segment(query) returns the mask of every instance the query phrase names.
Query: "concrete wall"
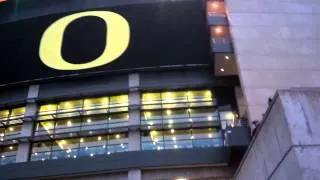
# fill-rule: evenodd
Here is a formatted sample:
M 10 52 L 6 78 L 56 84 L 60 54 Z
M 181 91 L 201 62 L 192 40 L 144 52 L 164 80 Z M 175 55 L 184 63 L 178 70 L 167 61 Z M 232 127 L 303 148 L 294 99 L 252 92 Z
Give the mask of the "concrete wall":
M 320 45 L 320 0 L 251 0 L 242 1 L 236 0 L 226 0 L 228 10 L 231 29 L 238 66 L 240 79 L 248 105 L 249 115 L 250 120 L 261 120 L 261 114 L 267 109 L 267 99 L 275 93 L 276 89 L 305 86 L 306 87 L 316 87 L 320 85 L 319 77 L 320 75 L 320 61 L 318 61 Z
M 320 115 L 320 89 L 316 90 L 284 90 L 278 91 L 275 102 L 269 109 L 261 127 L 251 144 L 235 175 L 235 180 L 243 180 L 252 179 L 261 180 L 265 179 L 278 180 L 301 180 L 320 179 L 320 123 L 319 119 Z
M 177 168 L 165 169 L 151 170 L 147 170 L 143 171 L 142 176 L 142 180 L 174 180 L 180 178 L 185 178 L 189 180 L 231 180 L 233 173 L 234 175 L 235 167 L 194 167 L 192 168 Z

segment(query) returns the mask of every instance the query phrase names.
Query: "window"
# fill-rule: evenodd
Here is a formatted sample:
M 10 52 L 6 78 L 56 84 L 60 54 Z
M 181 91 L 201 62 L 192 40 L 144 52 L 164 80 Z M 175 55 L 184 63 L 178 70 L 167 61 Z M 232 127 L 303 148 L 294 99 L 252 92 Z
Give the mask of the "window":
M 219 119 L 218 113 L 216 109 L 212 107 L 198 107 L 196 108 L 192 108 L 170 109 L 156 110 L 142 111 L 141 114 L 141 123 L 144 125 L 150 125 L 148 126 L 167 124 L 169 128 L 171 128 L 180 123 L 193 123 L 213 122 L 217 122 Z
M 215 44 L 230 44 L 231 42 L 231 38 L 230 34 L 229 27 L 225 26 L 211 26 L 210 30 L 211 32 L 212 43 Z
M 38 136 L 46 135 L 63 134 L 69 133 L 78 132 L 88 131 L 90 135 L 95 134 L 100 134 L 102 129 L 104 131 L 109 128 L 122 128 L 128 126 L 128 122 L 129 116 L 127 112 L 123 113 L 101 114 L 88 116 L 78 117 L 73 117 L 60 119 L 40 121 L 37 122 L 35 128 L 35 135 Z
M 12 145 L 8 146 L 0 147 L 0 165 L 6 165 L 4 164 L 14 163 L 16 162 L 17 146 L 18 145 Z
M 154 131 L 156 130 L 142 132 L 141 140 L 142 146 L 142 150 L 155 150 L 170 149 L 193 148 L 219 147 L 223 146 L 223 142 L 222 133 L 218 129 L 212 128 L 201 128 L 197 129 L 173 129 L 158 131 Z
M 128 150 L 128 137 L 126 133 L 117 133 L 119 134 L 114 134 L 94 136 L 77 138 L 65 139 L 51 141 L 37 142 L 33 143 L 32 148 L 31 161 L 36 161 L 43 160 L 41 161 L 52 159 L 56 159 L 75 158 L 83 156 L 92 156 L 105 154 L 109 154 L 119 152 L 124 152 Z
M 226 10 L 225 5 L 225 3 L 221 1 L 207 1 L 207 10 L 208 16 L 221 16 L 225 17 Z
M 142 99 L 143 109 L 163 109 L 182 108 L 189 107 L 208 106 L 212 106 L 213 104 L 213 96 L 211 91 L 209 90 L 196 90 L 190 91 L 192 90 L 188 91 L 176 91 L 170 92 L 148 93 L 143 93 L 142 95 Z
M 58 118 L 62 118 L 75 117 L 85 115 L 105 114 L 109 113 L 118 112 L 123 112 L 128 111 L 128 95 L 118 95 L 114 96 L 107 96 L 91 98 L 64 101 L 53 104 L 45 104 L 40 106 L 38 113 L 38 120 L 46 120 Z
M 21 131 L 23 127 L 22 120 L 23 116 L 24 118 L 25 111 L 25 107 L 21 107 L 17 108 L 4 110 L 0 110 L 0 141 L 12 140 L 20 136 Z

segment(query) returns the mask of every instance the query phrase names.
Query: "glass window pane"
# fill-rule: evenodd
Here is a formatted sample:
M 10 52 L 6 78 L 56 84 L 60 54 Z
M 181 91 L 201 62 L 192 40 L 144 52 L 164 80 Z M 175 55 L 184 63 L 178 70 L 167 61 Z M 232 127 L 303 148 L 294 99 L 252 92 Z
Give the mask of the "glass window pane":
M 84 100 L 84 109 L 86 110 L 92 110 L 88 112 L 88 114 L 100 113 L 104 113 L 107 111 L 100 110 L 92 111 L 93 108 L 94 109 L 99 109 L 108 108 L 109 102 L 109 98 L 107 97 L 101 97 L 97 98 L 88 98 Z
M 163 108 L 174 108 L 183 107 L 187 107 L 187 103 L 186 105 L 187 99 L 187 92 L 183 91 L 180 91 L 176 92 L 165 92 L 161 93 L 162 100 L 163 106 Z
M 161 97 L 160 93 L 143 93 L 142 98 L 142 103 L 145 104 L 156 104 L 161 103 Z
M 58 107 L 57 104 L 48 104 L 40 106 L 39 110 L 39 114 L 41 115 L 48 114 L 52 114 L 56 113 L 57 107 Z
M 8 120 L 9 112 L 9 110 L 1 110 L 0 113 L 0 121 L 4 121 Z
M 226 11 L 224 2 L 220 1 L 207 1 L 207 12 L 209 16 L 224 16 L 225 12 Z
M 59 103 L 58 106 L 58 112 L 64 112 L 77 111 L 82 110 L 83 100 L 73 100 L 71 101 L 64 101 Z
M 10 126 L 6 128 L 5 137 L 5 139 L 9 140 L 10 139 L 14 139 L 20 136 L 20 135 L 23 125 L 13 125 L 15 126 Z
M 3 165 L 11 163 L 15 163 L 16 159 L 17 147 L 16 145 L 12 145 L 10 146 L 0 147 L 0 165 Z
M 128 104 L 128 95 L 118 95 L 116 96 L 111 96 L 110 99 L 110 105 L 111 107 L 122 106 L 127 106 Z
M 36 125 L 35 131 L 35 135 L 50 135 L 54 133 L 54 126 L 55 122 L 53 121 L 46 121 L 42 122 L 38 122 Z
M 142 124 L 150 124 L 148 125 L 161 124 L 162 122 L 162 111 L 160 110 L 156 111 L 142 111 L 141 114 L 141 118 Z
M 56 121 L 55 128 L 55 134 L 70 132 L 79 131 L 80 129 L 81 123 L 81 119 L 79 118 L 71 118 L 73 119 L 68 119 L 60 120 Z
M 16 108 L 11 110 L 10 119 L 15 119 L 24 117 L 25 111 L 25 107 L 19 107 L 21 108 Z M 19 123 L 20 123 L 20 121 L 14 122 L 11 121 L 10 124 Z
M 107 128 L 108 119 L 107 115 L 94 115 L 96 116 L 91 116 L 84 118 L 82 125 L 82 131 L 92 130 L 105 129 Z
M 126 126 L 128 125 L 129 115 L 128 113 L 117 113 L 115 114 L 110 114 L 108 119 L 109 121 L 109 128 L 113 128 L 117 127 Z
M 59 140 L 55 140 L 53 143 L 52 151 L 53 149 L 53 151 L 60 150 L 77 149 L 78 148 L 80 143 L 80 139 L 79 138 L 75 138 L 73 139 L 69 139 Z
M 216 110 L 217 109 L 211 108 L 192 108 L 190 112 L 190 118 L 191 118 L 193 122 L 197 122 L 210 121 L 217 121 L 218 119 L 218 114 Z

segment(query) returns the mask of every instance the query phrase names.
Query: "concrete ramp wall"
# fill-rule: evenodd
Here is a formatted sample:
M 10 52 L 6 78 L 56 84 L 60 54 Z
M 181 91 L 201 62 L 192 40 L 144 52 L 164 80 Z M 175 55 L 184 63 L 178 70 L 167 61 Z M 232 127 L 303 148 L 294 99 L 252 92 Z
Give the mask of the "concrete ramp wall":
M 320 89 L 291 89 L 289 90 L 279 90 L 274 97 L 273 103 L 269 106 L 264 119 L 260 127 L 252 141 L 234 177 L 235 180 L 262 180 L 266 179 L 271 180 L 320 180 Z

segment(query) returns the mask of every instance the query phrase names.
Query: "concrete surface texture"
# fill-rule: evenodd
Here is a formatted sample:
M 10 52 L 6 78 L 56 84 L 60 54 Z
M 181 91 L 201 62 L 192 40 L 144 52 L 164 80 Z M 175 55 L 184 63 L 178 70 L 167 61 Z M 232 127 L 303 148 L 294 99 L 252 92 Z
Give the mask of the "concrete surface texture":
M 249 120 L 262 120 L 261 114 L 266 110 L 268 97 L 271 97 L 277 89 L 283 89 L 293 87 L 318 87 L 320 84 L 319 78 L 320 74 L 320 62 L 318 59 L 320 52 L 320 0 L 248 0 L 244 1 L 234 0 L 226 0 L 231 33 L 233 40 L 241 84 L 243 89 L 248 106 Z
M 316 180 L 320 179 L 320 103 L 320 89 L 294 89 L 290 90 L 279 90 L 276 95 L 273 103 L 269 108 L 259 130 L 252 141 L 234 177 L 235 180 L 246 180 L 250 179 L 261 180 L 267 179 L 272 180 Z

